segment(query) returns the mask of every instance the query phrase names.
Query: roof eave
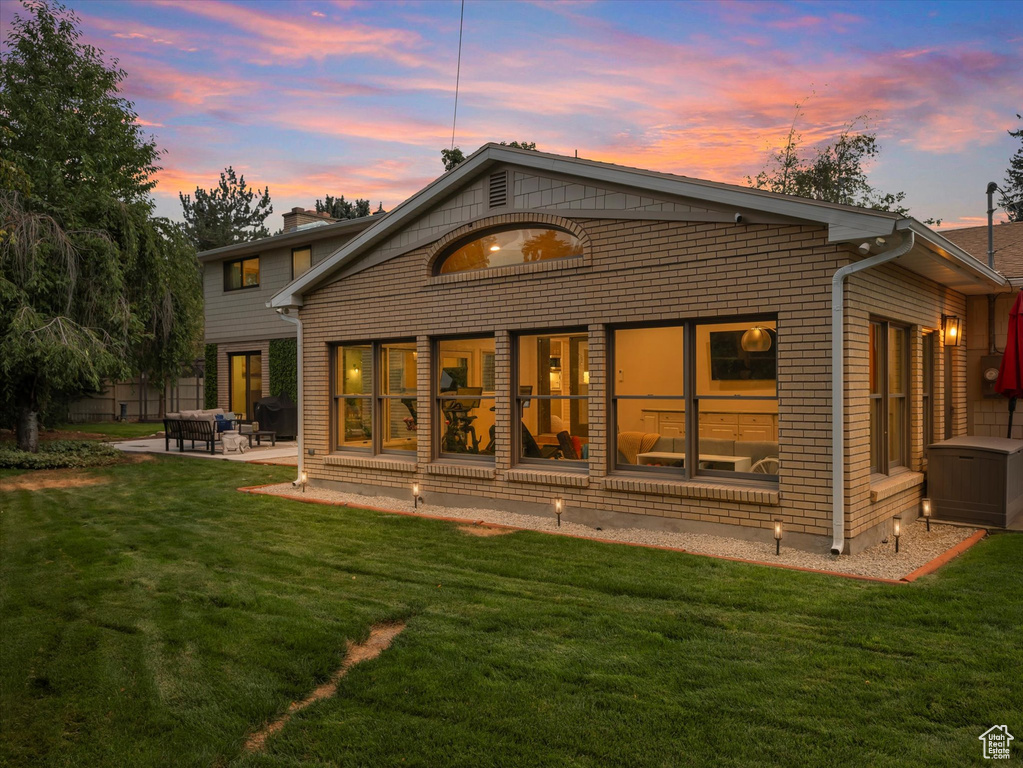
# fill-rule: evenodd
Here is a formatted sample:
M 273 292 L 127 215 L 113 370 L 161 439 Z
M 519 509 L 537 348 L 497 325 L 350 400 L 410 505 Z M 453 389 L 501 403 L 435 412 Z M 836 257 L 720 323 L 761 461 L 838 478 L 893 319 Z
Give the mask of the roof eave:
M 927 226 L 912 218 L 907 218 L 899 221 L 895 227 L 899 230 L 909 229 L 939 258 L 948 262 L 961 273 L 965 272 L 971 276 L 978 285 L 989 288 L 992 293 L 1012 290 L 1007 278 Z
M 348 231 L 366 228 L 374 224 L 373 217 L 361 217 L 361 218 L 336 222 L 316 227 L 280 233 L 255 240 L 246 241 L 203 251 L 197 253 L 197 257 L 200 262 L 216 261 L 232 256 L 241 256 L 258 253 L 269 248 L 283 247 L 293 243 L 313 241 L 344 233 Z

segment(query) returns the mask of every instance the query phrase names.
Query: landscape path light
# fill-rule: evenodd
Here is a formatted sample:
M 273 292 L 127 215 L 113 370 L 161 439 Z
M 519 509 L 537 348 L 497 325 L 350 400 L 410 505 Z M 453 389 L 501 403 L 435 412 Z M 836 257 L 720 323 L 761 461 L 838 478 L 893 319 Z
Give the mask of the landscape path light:
M 421 499 L 419 483 L 415 481 L 412 486 L 412 492 L 414 499 L 414 510 L 418 511 L 417 510 Z
M 777 518 L 774 522 L 774 536 L 776 543 L 776 555 L 780 555 L 780 544 L 783 533 L 783 521 Z
M 930 531 L 930 524 L 932 513 L 932 501 L 928 498 L 923 498 L 921 504 L 922 517 L 924 517 L 926 525 L 926 529 L 929 534 Z
M 899 548 L 901 532 L 901 525 L 902 521 L 900 516 L 896 515 L 893 519 L 893 533 L 895 540 L 895 552 L 899 554 Z
M 563 510 L 563 500 L 559 498 L 555 499 L 554 506 L 554 510 L 557 517 L 557 524 L 560 529 L 561 525 L 561 517 Z

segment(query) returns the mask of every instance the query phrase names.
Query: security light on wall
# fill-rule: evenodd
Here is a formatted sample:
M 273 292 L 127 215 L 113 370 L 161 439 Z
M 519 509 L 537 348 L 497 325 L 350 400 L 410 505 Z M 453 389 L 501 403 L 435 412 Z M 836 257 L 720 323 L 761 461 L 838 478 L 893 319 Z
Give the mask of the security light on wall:
M 742 335 L 740 343 L 743 350 L 747 352 L 765 352 L 770 350 L 772 343 L 771 336 L 768 330 L 761 326 L 755 325 Z
M 942 315 L 943 342 L 945 347 L 957 347 L 960 343 L 961 334 L 960 319 L 956 316 L 950 316 Z

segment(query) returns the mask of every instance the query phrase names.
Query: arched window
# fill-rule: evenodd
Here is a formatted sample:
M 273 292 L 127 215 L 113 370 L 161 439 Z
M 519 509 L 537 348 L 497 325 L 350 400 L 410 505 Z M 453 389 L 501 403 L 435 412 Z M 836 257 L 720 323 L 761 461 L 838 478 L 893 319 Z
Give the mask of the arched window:
M 475 233 L 468 239 L 459 240 L 437 260 L 435 274 L 445 274 L 527 264 L 538 261 L 582 256 L 583 252 L 582 240 L 566 230 L 549 226 L 515 227 L 490 229 L 481 234 Z

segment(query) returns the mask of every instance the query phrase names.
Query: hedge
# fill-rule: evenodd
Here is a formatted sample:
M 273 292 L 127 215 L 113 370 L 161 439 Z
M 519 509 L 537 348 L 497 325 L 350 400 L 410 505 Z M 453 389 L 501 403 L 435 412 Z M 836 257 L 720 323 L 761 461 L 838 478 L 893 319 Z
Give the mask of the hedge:
M 218 344 L 205 344 L 205 373 L 204 406 L 207 409 L 212 409 L 218 407 Z
M 273 339 L 269 341 L 269 392 L 271 396 L 286 396 L 293 402 L 297 402 L 298 398 L 297 373 L 297 339 L 293 338 Z
M 113 464 L 123 460 L 124 454 L 109 444 L 97 441 L 54 440 L 39 443 L 39 453 L 24 452 L 9 444 L 0 445 L 0 468 L 39 469 L 79 468 Z

